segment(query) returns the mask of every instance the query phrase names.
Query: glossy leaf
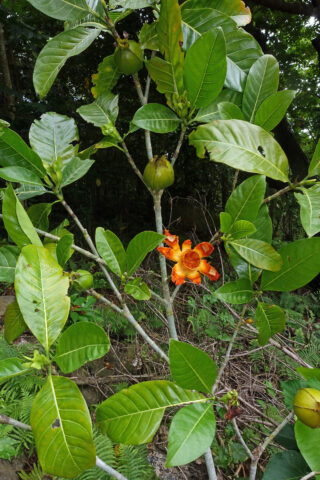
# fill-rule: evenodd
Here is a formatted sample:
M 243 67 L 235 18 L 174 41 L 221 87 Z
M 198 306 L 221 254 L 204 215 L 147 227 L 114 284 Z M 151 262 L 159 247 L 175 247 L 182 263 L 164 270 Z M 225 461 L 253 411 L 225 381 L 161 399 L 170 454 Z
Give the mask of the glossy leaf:
M 56 252 L 57 260 L 60 266 L 63 268 L 72 255 L 74 250 L 71 248 L 74 241 L 74 238 L 72 234 L 67 234 L 63 236 L 62 236 L 60 240 L 58 242 L 56 248 Z
M 69 278 L 63 274 L 62 269 L 46 248 L 32 245 L 28 245 L 22 249 L 16 268 L 15 285 L 17 300 L 24 319 L 28 327 L 47 351 L 61 332 L 69 314 L 70 300 L 67 294 L 69 283 Z
M 219 114 L 220 119 L 226 120 L 235 119 L 244 120 L 244 117 L 242 112 L 240 108 L 236 105 L 230 102 L 222 102 L 218 104 L 218 108 Z
M 11 343 L 23 333 L 27 330 L 27 326 L 24 320 L 18 304 L 15 300 L 13 303 L 9 304 L 6 310 L 4 318 L 4 326 L 5 332 L 4 336 L 7 342 Z
M 25 234 L 26 234 L 30 241 L 30 242 L 27 243 L 31 243 L 38 246 L 42 246 L 42 243 L 31 221 L 20 202 L 17 199 L 16 206 L 16 211 L 17 219 L 21 228 Z
M 311 237 L 315 235 L 320 232 L 320 183 L 316 183 L 313 187 L 307 189 L 305 188 L 298 188 L 303 193 L 295 193 L 295 197 L 300 205 L 300 217 L 302 225 L 308 236 Z
M 173 73 L 173 68 L 171 63 L 159 57 L 155 57 L 145 63 L 148 70 L 150 76 L 157 86 L 157 90 L 161 93 L 167 94 L 171 94 L 176 93 L 176 89 L 175 80 Z
M 230 227 L 237 221 L 242 220 L 246 220 L 252 222 L 255 220 L 258 214 L 260 206 L 264 198 L 266 187 L 266 180 L 264 176 L 260 175 L 255 175 L 248 178 L 235 188 L 227 201 L 225 211 L 231 215 L 233 222 Z
M 197 114 L 194 118 L 194 120 L 203 123 L 208 123 L 214 120 L 219 120 L 221 117 L 221 113 L 219 107 L 220 103 L 226 102 L 235 104 L 237 107 L 241 107 L 242 97 L 241 93 L 228 89 L 223 89 L 220 93 L 216 99 L 207 106 L 198 110 Z
M 259 332 L 258 340 L 259 344 L 263 346 L 267 344 L 269 340 L 274 334 L 282 332 L 285 328 L 286 320 L 285 313 L 279 306 L 262 303 L 259 302 L 256 311 L 255 316 L 255 320 L 257 328 Z
M 150 291 L 146 283 L 141 280 L 143 279 L 139 278 L 135 278 L 131 280 L 126 284 L 124 289 L 127 294 L 131 295 L 134 299 L 139 300 L 146 300 L 150 299 L 151 295 Z
M 183 389 L 170 381 L 155 381 L 141 382 L 119 392 L 105 400 L 96 410 L 96 421 L 100 429 L 110 437 L 115 442 L 135 445 L 150 442 L 158 429 L 160 425 L 165 409 L 169 407 L 174 407 L 192 403 L 202 403 L 208 400 L 199 393 Z
M 292 291 L 303 286 L 308 284 L 320 271 L 320 238 L 311 238 L 307 239 L 302 239 L 283 246 L 278 251 L 282 258 L 283 264 L 281 269 L 277 273 L 263 272 L 261 286 L 261 290 L 282 291 Z
M 144 8 L 150 6 L 152 6 L 153 2 L 153 0 L 116 0 L 116 1 L 112 3 L 116 6 L 120 5 L 125 7 L 127 9 L 139 9 Z
M 210 393 L 217 374 L 215 363 L 205 352 L 187 343 L 172 339 L 170 340 L 169 355 L 170 370 L 173 378 L 178 385 L 184 388 Z
M 261 269 L 255 267 L 246 261 L 233 249 L 228 245 L 230 244 L 225 244 L 225 248 L 229 258 L 231 264 L 235 270 L 240 279 L 244 279 L 249 280 L 251 286 L 258 279 L 261 273 Z
M 275 478 L 278 480 L 299 480 L 310 472 L 307 464 L 300 453 L 293 450 L 290 450 L 279 453 L 272 456 L 267 465 L 262 480 L 274 480 Z
M 105 230 L 101 227 L 96 228 L 96 237 L 95 235 L 96 246 L 99 253 L 104 260 L 111 271 L 120 277 L 124 274 L 126 267 L 126 253 L 121 241 L 114 233 L 109 230 Z
M 134 125 L 144 129 L 157 133 L 167 133 L 175 131 L 178 127 L 180 125 L 181 121 L 172 110 L 163 105 L 155 103 L 149 103 L 149 104 L 142 106 L 135 114 L 132 121 Z
M 20 201 L 29 200 L 27 199 L 33 198 L 37 196 L 40 196 L 46 193 L 52 193 L 48 190 L 46 190 L 46 188 L 42 186 L 42 187 L 35 185 L 29 185 L 21 184 L 16 190 L 15 188 L 15 192 L 17 196 Z
M 298 419 L 295 424 L 295 434 L 297 442 L 300 452 L 309 466 L 311 471 L 320 472 L 320 459 L 319 455 L 320 433 L 320 428 L 313 429 L 304 424 Z M 318 480 L 320 479 L 320 474 L 315 477 Z
M 59 338 L 54 359 L 64 374 L 65 373 L 69 373 L 76 370 L 88 362 L 104 356 L 110 348 L 110 341 L 103 329 L 94 323 L 84 322 L 80 322 L 70 326 L 67 330 L 65 330 Z
M 250 281 L 246 279 L 241 279 L 234 282 L 229 282 L 225 284 L 219 288 L 213 294 L 222 301 L 233 304 L 240 304 L 249 303 L 253 299 L 254 293 L 252 289 Z
M 157 29 L 157 22 L 154 22 L 150 24 L 145 22 L 139 34 L 139 43 L 141 47 L 141 49 L 159 50 L 159 43 Z
M 87 14 L 79 19 L 75 19 L 75 16 L 69 20 L 64 22 L 64 30 L 72 29 L 79 25 L 84 26 L 89 26 L 93 27 L 100 28 L 105 31 L 109 31 L 109 30 L 104 19 L 104 10 L 102 4 L 99 0 L 85 0 L 87 8 Z
M 47 164 L 51 165 L 60 159 L 63 163 L 76 156 L 78 147 L 73 145 L 72 142 L 77 142 L 79 139 L 78 130 L 74 119 L 53 112 L 49 112 L 42 115 L 39 120 L 35 120 L 31 126 L 29 134 L 29 139 L 33 149 Z
M 240 256 L 244 258 L 247 262 L 253 265 L 258 268 L 265 270 L 269 270 L 273 272 L 278 272 L 281 268 L 282 264 L 282 260 L 279 254 L 271 245 L 264 241 L 247 238 L 247 239 L 232 240 L 230 243 Z
M 5 245 L 0 248 L 0 282 L 14 283 L 14 280 L 16 263 L 20 252 L 20 249 L 14 246 L 10 245 Z
M 49 229 L 49 220 L 48 218 L 51 212 L 53 204 L 49 203 L 37 203 L 39 204 L 35 204 L 28 208 L 27 213 L 30 219 L 35 227 L 40 229 L 46 231 Z
M 251 13 L 249 7 L 246 7 L 244 2 L 241 0 L 214 0 L 214 7 L 219 11 L 229 16 L 236 22 L 238 26 L 244 26 L 251 22 Z M 202 8 L 212 4 L 212 0 L 189 0 L 186 4 L 187 8 Z
M 76 112 L 86 121 L 98 127 L 102 127 L 109 126 L 114 124 L 118 115 L 118 96 L 114 95 L 110 92 L 108 93 L 100 94 L 97 99 L 93 103 L 79 107 Z
M 95 162 L 95 161 L 89 159 L 81 160 L 78 156 L 69 161 L 63 170 L 62 175 L 61 187 L 64 187 L 73 183 L 83 177 L 88 171 Z
M 61 376 L 49 376 L 46 383 L 34 399 L 31 412 L 30 421 L 35 440 L 39 461 L 42 468 L 46 473 L 67 478 L 73 478 L 94 465 L 96 461 L 96 455 L 92 432 L 91 418 L 86 403 L 77 386 L 68 378 Z
M 126 251 L 127 263 L 127 275 L 130 276 L 135 272 L 142 262 L 148 253 L 158 246 L 165 237 L 166 236 L 150 231 L 146 231 L 138 234 L 130 241 Z
M 169 429 L 168 442 L 168 452 L 167 456 L 166 467 L 172 467 L 186 464 L 195 460 L 206 452 L 211 445 L 215 434 L 216 423 L 212 405 L 213 404 L 195 404 L 184 407 L 177 412 L 174 416 Z
M 288 161 L 284 152 L 278 143 L 274 139 L 271 134 L 259 127 L 240 120 L 215 120 L 209 124 L 203 125 L 189 135 L 190 142 L 196 149 L 199 157 L 203 158 L 208 150 L 211 159 L 217 162 L 226 164 L 234 168 L 254 173 L 258 173 L 283 182 L 288 182 Z
M 83 17 L 89 13 L 89 9 L 85 0 L 28 0 L 28 2 L 41 12 L 50 17 L 60 20 L 69 20 L 78 19 Z
M 293 90 L 283 90 L 275 93 L 266 98 L 259 107 L 255 116 L 254 123 L 260 126 L 268 131 L 272 130 L 278 125 L 285 115 L 297 92 Z
M 260 207 L 260 209 L 256 218 L 253 222 L 256 228 L 256 232 L 251 235 L 251 238 L 268 242 L 266 243 L 271 243 L 273 234 L 273 228 L 271 218 L 270 218 L 268 206 L 265 204 Z
M 94 97 L 95 98 L 103 94 L 108 94 L 113 88 L 116 84 L 120 76 L 120 72 L 119 72 L 114 60 L 114 54 L 109 56 L 105 57 L 98 67 L 98 72 L 92 75 L 92 82 L 94 85 L 91 90 Z
M 238 220 L 233 223 L 232 227 L 228 232 L 232 239 L 239 239 L 244 238 L 250 236 L 256 232 L 256 228 L 254 224 L 253 223 L 246 220 Z
M 231 226 L 233 221 L 232 222 L 232 217 L 229 213 L 225 212 L 221 212 L 220 215 L 220 229 L 223 233 L 227 233 Z
M 264 55 L 257 60 L 251 67 L 247 78 L 246 85 L 244 90 L 242 108 L 244 114 L 247 120 L 252 123 L 254 122 L 255 116 L 258 109 L 264 100 L 271 95 L 277 92 L 279 81 L 279 65 L 276 59 L 271 55 Z
M 185 61 L 184 70 L 184 82 L 188 93 L 188 97 L 192 107 L 204 107 L 211 103 L 218 95 L 222 89 L 226 74 L 226 48 L 224 36 L 221 29 L 216 29 L 206 33 L 197 40 L 188 51 Z
M 6 180 L 11 182 L 22 183 L 31 185 L 35 185 L 42 186 L 42 182 L 38 175 L 22 167 L 10 167 L 0 168 L 0 177 Z
M 101 30 L 88 27 L 79 26 L 72 29 L 64 31 L 48 41 L 37 58 L 33 74 L 33 81 L 35 90 L 40 96 L 41 99 L 48 93 L 56 77 L 68 58 L 79 54 L 85 50 L 95 39 L 99 34 Z
M 29 370 L 23 366 L 19 358 L 9 358 L 2 360 L 1 360 L 0 363 L 0 383 L 4 382 L 6 380 L 15 376 L 23 374 Z
M 320 140 L 319 140 L 316 147 L 312 160 L 309 166 L 308 172 L 308 176 L 311 176 L 320 175 Z M 0 143 L 1 141 L 1 136 L 0 138 Z

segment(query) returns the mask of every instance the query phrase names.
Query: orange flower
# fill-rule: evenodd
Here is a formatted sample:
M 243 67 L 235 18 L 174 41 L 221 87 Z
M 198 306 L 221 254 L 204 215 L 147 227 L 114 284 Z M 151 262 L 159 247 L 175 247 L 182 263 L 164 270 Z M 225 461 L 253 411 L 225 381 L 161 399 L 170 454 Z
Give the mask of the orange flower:
M 178 236 L 170 234 L 168 230 L 165 230 L 166 239 L 163 241 L 170 247 L 159 247 L 156 249 L 168 259 L 177 262 L 172 271 L 172 281 L 177 285 L 185 283 L 185 278 L 189 279 L 194 283 L 201 284 L 201 278 L 200 273 L 208 276 L 210 280 L 217 281 L 220 276 L 216 269 L 208 262 L 203 258 L 210 255 L 215 248 L 210 243 L 206 242 L 199 243 L 193 250 L 191 247 L 191 240 L 186 240 L 180 249 Z

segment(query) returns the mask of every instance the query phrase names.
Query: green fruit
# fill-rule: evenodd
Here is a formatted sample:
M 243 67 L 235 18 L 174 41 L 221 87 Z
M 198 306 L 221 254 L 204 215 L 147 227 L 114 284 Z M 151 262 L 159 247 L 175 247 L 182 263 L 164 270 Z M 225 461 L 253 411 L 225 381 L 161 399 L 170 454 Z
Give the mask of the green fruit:
M 155 157 L 146 165 L 144 172 L 143 177 L 146 183 L 151 189 L 156 191 L 164 189 L 168 187 L 174 183 L 174 171 L 172 166 L 170 162 L 163 156 L 159 158 Z
M 79 269 L 76 273 L 75 271 L 75 284 L 78 288 L 87 290 L 88 289 L 92 287 L 93 281 L 93 277 L 91 273 L 85 270 L 84 270 Z
M 127 75 L 131 75 L 136 73 L 142 68 L 143 64 L 143 54 L 141 49 L 138 43 L 132 40 L 126 40 L 123 44 L 119 44 L 114 53 L 114 60 L 119 72 Z
M 293 401 L 293 405 L 294 411 L 297 417 L 306 425 L 312 428 L 320 428 L 320 390 L 312 388 L 304 388 L 297 391 Z

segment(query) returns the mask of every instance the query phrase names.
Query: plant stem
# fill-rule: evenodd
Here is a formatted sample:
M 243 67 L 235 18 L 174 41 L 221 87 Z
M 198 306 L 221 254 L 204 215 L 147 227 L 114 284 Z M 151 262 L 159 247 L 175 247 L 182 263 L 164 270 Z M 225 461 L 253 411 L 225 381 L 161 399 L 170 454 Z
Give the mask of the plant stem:
M 136 174 L 151 194 L 152 196 L 153 192 L 151 188 L 147 185 L 144 179 L 142 174 L 136 165 L 125 143 L 126 142 L 122 142 L 122 146 L 125 154 L 129 162 L 129 163 Z
M 210 447 L 204 455 L 207 469 L 208 477 L 209 480 L 217 480 L 216 469 L 215 471 L 215 466 L 211 450 L 211 448 Z
M 142 105 L 143 106 L 147 104 L 147 99 L 145 95 L 143 93 L 141 85 L 138 74 L 137 73 L 133 75 L 133 79 L 140 101 Z M 146 148 L 147 154 L 149 161 L 152 160 L 153 156 L 152 146 L 151 139 L 151 135 L 149 130 L 145 130 L 145 138 Z
M 274 199 L 294 189 L 295 187 L 291 185 L 288 186 L 282 189 L 270 196 L 265 198 L 262 203 L 263 204 L 268 203 Z
M 104 462 L 98 457 L 96 457 L 96 466 L 102 470 L 106 472 L 110 475 L 117 480 L 128 480 L 127 477 L 124 476 L 120 473 L 115 470 Z
M 316 472 L 314 471 L 310 473 L 309 473 L 300 479 L 301 480 L 309 480 L 311 478 L 315 477 L 315 476 L 320 474 L 320 472 Z
M 32 430 L 31 426 L 14 419 L 7 416 L 3 414 L 1 414 L 0 417 L 0 424 L 6 424 L 26 430 Z
M 180 136 L 174 153 L 171 159 L 171 163 L 173 167 L 179 155 L 183 142 L 186 130 L 186 126 L 183 126 L 181 130 Z
M 234 420 L 233 418 L 232 422 L 237 435 L 242 445 L 246 451 L 250 459 L 252 460 L 254 459 L 253 455 L 251 451 L 244 440 L 242 435 L 239 429 L 235 418 Z
M 166 302 L 166 314 L 168 322 L 169 331 L 170 337 L 176 340 L 178 339 L 173 312 L 173 308 L 170 293 L 169 287 L 167 279 L 167 271 L 166 260 L 164 256 L 159 253 L 160 271 L 161 272 L 162 284 L 163 296 Z M 163 227 L 161 205 L 161 199 L 163 191 L 158 191 L 153 194 L 156 227 L 158 234 L 163 234 Z

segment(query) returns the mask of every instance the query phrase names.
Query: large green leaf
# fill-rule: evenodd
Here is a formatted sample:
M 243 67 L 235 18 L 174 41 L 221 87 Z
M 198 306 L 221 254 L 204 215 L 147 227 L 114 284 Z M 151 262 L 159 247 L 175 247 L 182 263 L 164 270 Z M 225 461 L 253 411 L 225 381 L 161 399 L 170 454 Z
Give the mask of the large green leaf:
M 78 130 L 74 119 L 53 112 L 49 112 L 42 115 L 40 120 L 35 120 L 31 126 L 29 134 L 30 143 L 33 149 L 42 159 L 46 164 L 51 165 L 60 159 L 64 163 L 77 155 L 78 147 L 71 144 L 73 142 L 77 142 L 79 139 Z
M 48 190 L 42 186 L 32 185 L 27 185 L 23 184 L 18 187 L 20 188 L 15 189 L 15 192 L 19 200 L 22 201 L 38 196 L 40 196 L 46 193 L 53 193 Z
M 262 480 L 289 480 L 299 480 L 311 471 L 300 453 L 298 451 L 290 450 L 273 455 L 267 465 Z
M 183 41 L 181 23 L 181 14 L 178 0 L 162 0 L 159 19 L 157 24 L 157 28 L 160 50 L 164 57 L 172 66 L 172 74 L 174 81 L 174 91 L 182 96 L 184 90 L 183 83 L 183 71 L 184 55 L 181 46 Z
M 82 160 L 76 157 L 70 160 L 63 170 L 62 174 L 61 187 L 64 187 L 78 180 L 84 176 L 95 162 L 96 161 L 88 159 Z
M 90 123 L 98 127 L 105 127 L 110 126 L 114 124 L 118 115 L 118 96 L 108 92 L 99 95 L 97 99 L 93 103 L 79 107 L 77 111 L 81 116 L 85 120 Z
M 8 181 L 13 182 L 25 184 L 43 186 L 42 182 L 38 175 L 33 172 L 22 167 L 18 167 L 10 167 L 0 168 L 0 177 Z
M 278 272 L 281 268 L 282 264 L 282 260 L 279 254 L 271 245 L 266 242 L 259 240 L 247 238 L 247 239 L 232 240 L 230 243 L 240 256 L 244 258 L 248 262 L 258 268 L 265 270 L 269 270 L 273 272 Z
M 20 252 L 20 249 L 14 246 L 8 245 L 0 247 L 0 282 L 4 282 L 13 283 L 14 281 L 16 263 Z
M 73 478 L 94 465 L 96 461 L 96 455 L 92 432 L 91 418 L 85 401 L 76 385 L 69 378 L 53 376 L 49 375 L 46 383 L 37 395 L 33 402 L 30 419 L 31 426 L 35 439 L 38 457 L 42 468 L 46 473 L 67 478 Z
M 223 89 L 215 100 L 207 106 L 198 110 L 196 117 L 194 117 L 194 120 L 201 123 L 208 123 L 212 121 L 212 120 L 216 120 L 221 119 L 221 111 L 219 107 L 220 103 L 233 103 L 237 108 L 241 107 L 242 96 L 241 93 L 228 89 Z
M 150 231 L 146 231 L 138 234 L 130 241 L 126 251 L 127 265 L 127 275 L 129 276 L 133 274 L 137 269 L 140 265 L 148 253 L 158 246 L 165 237 L 166 236 Z
M 123 6 L 127 9 L 139 9 L 150 6 L 155 2 L 152 0 L 117 0 L 110 3 L 114 6 L 119 6 L 117 5 Z
M 274 334 L 279 333 L 283 331 L 285 327 L 286 321 L 285 313 L 279 306 L 262 303 L 259 302 L 256 310 L 255 317 L 256 325 L 259 332 L 258 340 L 259 344 L 263 346 L 267 344 L 269 340 Z
M 171 94 L 176 93 L 175 84 L 175 80 L 174 78 L 172 64 L 163 59 L 159 57 L 155 57 L 145 63 L 149 74 L 152 79 L 157 85 L 157 90 L 161 93 L 167 94 Z
M 236 239 L 245 238 L 249 236 L 251 236 L 256 232 L 256 228 L 254 224 L 253 223 L 246 220 L 238 220 L 233 223 L 232 228 L 228 229 L 228 234 L 232 239 Z
M 109 230 L 105 230 L 101 227 L 96 228 L 96 234 L 95 238 L 97 250 L 108 266 L 112 272 L 120 277 L 124 274 L 126 267 L 126 253 L 121 241 L 114 233 Z
M 312 160 L 309 166 L 308 172 L 308 176 L 311 176 L 320 175 L 320 140 L 319 140 L 316 147 Z M 0 138 L 0 143 L 1 141 L 1 136 Z
M 254 293 L 252 289 L 250 281 L 246 279 L 239 279 L 238 281 L 226 283 L 214 292 L 214 295 L 221 300 L 228 303 L 235 304 L 240 304 L 249 303 L 253 299 Z
M 261 269 L 255 267 L 246 261 L 233 249 L 226 243 L 225 248 L 229 258 L 231 264 L 237 273 L 240 279 L 244 279 L 249 280 L 251 286 L 258 279 L 261 273 Z
M 64 374 L 65 373 L 69 373 L 79 368 L 86 363 L 101 357 L 106 354 L 110 347 L 110 340 L 102 328 L 91 322 L 79 322 L 69 327 L 59 338 L 54 359 Z
M 229 16 L 236 22 L 238 26 L 244 26 L 251 22 L 251 13 L 249 7 L 246 7 L 244 2 L 241 0 L 214 0 L 214 2 L 211 0 L 190 0 L 186 3 L 189 8 L 203 8 L 208 6 L 212 6 L 219 11 Z
M 292 90 L 282 90 L 284 91 L 277 92 L 271 95 L 264 100 L 258 109 L 255 116 L 254 123 L 269 131 L 273 130 L 280 122 L 285 115 L 287 110 L 288 109 L 296 94 L 296 91 Z
M 197 153 L 199 157 L 203 158 L 208 150 L 211 159 L 217 162 L 226 164 L 234 168 L 249 172 L 258 173 L 283 182 L 288 182 L 288 161 L 284 152 L 278 143 L 274 139 L 271 134 L 259 127 L 240 120 L 215 120 L 209 124 L 203 125 L 189 135 L 190 143 L 197 149 Z
M 38 56 L 36 62 L 33 75 L 33 81 L 35 90 L 40 96 L 42 98 L 48 93 L 56 77 L 68 58 L 79 54 L 85 50 L 95 39 L 100 34 L 100 29 L 79 26 L 72 29 L 62 32 L 55 37 L 49 40 Z
M 47 352 L 50 347 L 58 336 L 62 329 L 68 317 L 70 304 L 70 300 L 67 294 L 69 283 L 69 277 L 63 274 L 63 270 L 46 248 L 32 245 L 28 245 L 22 249 L 16 268 L 15 285 L 17 300 L 24 319 L 29 328 L 43 346 Z
M 309 466 L 312 471 L 316 472 L 320 472 L 320 458 L 319 454 L 320 434 L 320 428 L 313 429 L 304 424 L 298 419 L 295 424 L 295 434 L 297 442 L 300 452 Z M 320 479 L 320 474 L 315 477 L 318 480 Z
M 224 36 L 222 30 L 220 28 L 207 32 L 196 41 L 188 51 L 186 57 L 184 67 L 184 82 L 188 93 L 188 97 L 192 107 L 204 107 L 211 103 L 218 95 L 222 89 L 226 75 L 227 64 L 226 63 L 226 48 Z
M 74 238 L 73 234 L 64 234 L 60 239 L 57 244 L 56 248 L 56 252 L 57 260 L 59 264 L 63 268 L 64 268 L 66 263 L 70 258 L 72 255 L 74 251 L 72 248 L 72 244 L 74 243 Z
M 311 238 L 307 239 L 302 239 L 286 245 L 280 248 L 278 252 L 281 255 L 283 263 L 282 267 L 277 273 L 267 272 L 263 272 L 261 286 L 261 290 L 282 291 L 292 291 L 309 283 L 320 271 L 320 238 Z
M 141 47 L 141 49 L 159 50 L 159 44 L 157 30 L 157 23 L 156 21 L 150 24 L 148 23 L 144 23 L 140 32 L 139 33 L 139 43 Z
M 252 123 L 254 122 L 255 116 L 258 109 L 264 100 L 271 95 L 277 92 L 279 81 L 279 65 L 276 59 L 271 55 L 264 55 L 257 60 L 251 67 L 247 78 L 246 85 L 244 90 L 242 108 L 244 114 L 247 120 Z
M 151 295 L 150 291 L 146 283 L 142 281 L 142 279 L 138 277 L 136 277 L 125 284 L 125 292 L 130 295 L 135 299 L 141 301 L 150 299 Z
M 214 361 L 203 351 L 187 343 L 172 339 L 170 340 L 169 355 L 170 369 L 172 377 L 179 386 L 190 389 L 198 390 L 203 392 L 210 393 L 217 374 Z
M 195 460 L 207 451 L 211 444 L 215 435 L 215 431 L 216 423 L 212 405 L 213 404 L 195 404 L 184 407 L 178 411 L 173 418 L 169 429 L 168 442 L 168 452 L 167 456 L 166 467 L 172 467 L 186 464 Z
M 253 238 L 271 243 L 273 234 L 273 227 L 271 218 L 270 218 L 268 206 L 265 204 L 261 206 L 261 207 L 256 218 L 253 222 L 256 228 L 256 232 L 251 235 L 251 238 Z
M 0 363 L 0 383 L 1 383 L 8 379 L 18 375 L 24 374 L 28 369 L 24 367 L 23 366 L 19 358 L 6 358 L 8 359 L 1 360 Z
M 227 73 L 225 82 L 225 86 L 236 91 L 241 92 L 243 91 L 246 83 L 247 75 L 252 65 L 259 57 L 263 55 L 262 49 L 254 37 L 244 30 L 242 29 L 235 29 L 225 35 L 227 52 Z
M 155 381 L 141 382 L 119 392 L 105 400 L 96 410 L 96 421 L 99 427 L 115 442 L 119 442 L 127 444 L 140 444 L 150 442 L 160 425 L 165 409 L 169 407 L 173 407 L 193 403 L 202 403 L 208 400 L 197 392 L 183 389 L 172 382 L 161 380 Z
M 72 20 L 81 18 L 87 15 L 90 11 L 88 8 L 86 0 L 29 0 L 27 1 L 37 9 L 46 15 L 59 20 Z
M 295 193 L 295 196 L 300 206 L 300 217 L 302 225 L 308 236 L 310 237 L 320 232 L 320 183 L 318 183 L 309 189 L 303 188 L 298 189 L 303 193 Z
M 15 300 L 13 303 L 9 304 L 6 310 L 4 320 L 5 335 L 4 336 L 7 342 L 11 343 L 17 338 L 26 330 L 27 330 L 27 326 L 23 319 L 18 303 Z
M 219 118 L 220 119 L 226 120 L 235 119 L 244 120 L 244 117 L 242 112 L 240 108 L 236 105 L 230 102 L 222 102 L 218 104 Z
M 151 131 L 157 133 L 166 133 L 175 131 L 178 127 L 180 125 L 181 121 L 172 110 L 163 105 L 155 103 L 149 103 L 149 104 L 142 106 L 135 114 L 132 120 L 132 123 L 140 128 Z
M 0 131 L 0 165 L 3 167 L 18 167 L 26 169 L 39 177 L 43 177 L 46 173 L 46 172 L 41 160 L 35 151 L 31 150 L 18 134 L 8 128 L 2 128 Z
M 30 219 L 35 227 L 46 231 L 49 229 L 49 220 L 48 218 L 51 212 L 53 204 L 49 203 L 37 203 L 39 204 L 35 204 L 28 208 L 27 213 Z
M 98 72 L 92 75 L 92 81 L 94 85 L 91 90 L 92 93 L 95 98 L 102 94 L 108 94 L 116 84 L 120 76 L 120 72 L 119 72 L 114 60 L 114 54 L 109 56 L 105 57 L 98 67 Z

